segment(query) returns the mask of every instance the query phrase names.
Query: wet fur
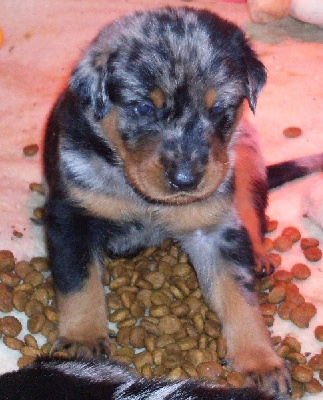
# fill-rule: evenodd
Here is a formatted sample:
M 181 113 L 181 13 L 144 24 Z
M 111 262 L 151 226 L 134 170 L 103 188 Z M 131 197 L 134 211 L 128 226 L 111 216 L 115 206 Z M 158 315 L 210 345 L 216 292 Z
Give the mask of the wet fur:
M 289 372 L 271 347 L 269 335 L 262 320 L 253 286 L 254 273 L 271 273 L 271 267 L 262 244 L 268 188 L 266 171 L 253 128 L 241 118 L 244 98 L 255 111 L 258 94 L 266 80 L 265 68 L 257 58 L 241 30 L 236 26 L 207 11 L 187 8 L 164 8 L 156 11 L 138 12 L 113 23 L 103 29 L 85 52 L 73 72 L 68 86 L 58 100 L 48 120 L 45 144 L 45 172 L 48 188 L 45 218 L 49 256 L 61 312 L 58 340 L 53 350 L 68 349 L 76 356 L 109 353 L 103 296 L 98 266 L 106 252 L 112 256 L 130 256 L 145 246 L 157 245 L 169 237 L 173 238 L 189 256 L 195 268 L 204 296 L 211 308 L 221 316 L 228 345 L 228 361 L 247 376 L 256 377 L 256 382 L 269 392 L 289 392 Z M 91 308 L 97 308 L 97 313 L 88 313 Z
M 11 372 L 0 376 L 0 391 L 2 400 L 55 400 L 59 399 L 78 400 L 142 400 L 146 399 L 175 400 L 210 399 L 219 400 L 279 400 L 279 397 L 266 395 L 253 388 L 231 389 L 220 387 L 213 383 L 191 379 L 180 381 L 173 380 L 140 378 L 134 375 L 124 367 L 111 361 L 103 361 L 95 360 L 89 361 L 58 359 L 40 359 L 33 364 L 18 371 Z

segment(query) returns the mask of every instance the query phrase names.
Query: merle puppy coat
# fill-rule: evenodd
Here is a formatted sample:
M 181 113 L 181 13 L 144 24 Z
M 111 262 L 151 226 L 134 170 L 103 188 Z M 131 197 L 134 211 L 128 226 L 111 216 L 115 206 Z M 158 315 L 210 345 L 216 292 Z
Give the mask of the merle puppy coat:
M 45 173 L 48 184 L 46 211 L 46 227 L 50 262 L 57 293 L 59 312 L 59 338 L 54 347 L 57 351 L 67 347 L 72 355 L 100 355 L 109 353 L 108 333 L 100 266 L 104 254 L 115 256 L 131 255 L 143 247 L 159 244 L 168 237 L 173 238 L 188 255 L 196 271 L 203 294 L 210 306 L 221 318 L 228 349 L 228 360 L 234 368 L 253 378 L 268 391 L 286 393 L 289 389 L 289 374 L 283 362 L 272 349 L 253 288 L 254 273 L 271 272 L 271 267 L 262 244 L 268 186 L 265 167 L 259 151 L 253 128 L 241 118 L 244 98 L 254 112 L 258 94 L 267 79 L 265 69 L 249 45 L 242 31 L 236 26 L 207 11 L 184 8 L 163 8 L 153 11 L 137 12 L 105 27 L 93 41 L 72 73 L 68 86 L 58 100 L 49 118 L 45 143 Z M 309 165 L 305 164 L 293 170 L 293 177 L 306 173 Z M 322 155 L 314 161 L 322 165 Z M 280 165 L 273 172 L 280 172 Z M 288 170 L 296 166 L 290 163 Z
M 0 378 L 0 400 L 156 400 L 282 400 L 282 396 L 270 395 L 259 391 L 255 388 L 224 388 L 212 383 L 199 380 L 175 380 L 139 378 L 122 366 L 109 360 L 70 360 L 56 359 L 40 359 L 31 365 L 20 370 L 4 374 Z

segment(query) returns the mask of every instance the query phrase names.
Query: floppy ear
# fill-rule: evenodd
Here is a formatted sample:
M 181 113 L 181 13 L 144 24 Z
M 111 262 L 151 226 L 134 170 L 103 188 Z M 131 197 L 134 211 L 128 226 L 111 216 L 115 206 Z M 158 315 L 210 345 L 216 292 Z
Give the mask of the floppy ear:
M 108 79 L 108 72 L 107 67 L 108 59 L 108 55 L 102 52 L 100 53 L 90 47 L 85 53 L 84 56 L 77 65 L 73 71 L 69 83 L 71 89 L 79 98 L 82 103 L 90 107 L 94 113 L 94 114 L 97 119 L 101 119 L 109 113 L 110 106 L 110 102 L 107 91 Z
M 253 50 L 252 50 L 247 43 L 245 47 L 244 61 L 246 66 L 247 74 L 246 96 L 248 100 L 251 110 L 255 113 L 258 95 L 260 91 L 266 82 L 267 76 L 265 67 L 262 63 L 257 57 Z

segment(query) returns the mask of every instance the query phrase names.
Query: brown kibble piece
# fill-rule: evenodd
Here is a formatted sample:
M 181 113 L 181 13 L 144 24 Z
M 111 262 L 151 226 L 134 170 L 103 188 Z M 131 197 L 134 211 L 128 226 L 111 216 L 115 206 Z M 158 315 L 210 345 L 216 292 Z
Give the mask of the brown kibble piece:
M 25 344 L 23 341 L 15 337 L 8 336 L 4 336 L 3 339 L 4 344 L 8 347 L 14 350 L 20 350 L 22 346 L 26 345 Z
M 207 379 L 213 379 L 213 380 L 223 375 L 224 372 L 222 367 L 219 363 L 212 361 L 208 361 L 210 362 L 204 362 L 200 363 L 197 367 L 197 370 L 200 376 Z
M 314 332 L 316 339 L 322 342 L 323 342 L 323 325 L 321 325 L 316 327 Z
M 306 259 L 312 262 L 316 262 L 322 259 L 322 251 L 317 247 L 309 247 L 304 250 L 304 255 Z
M 35 361 L 36 357 L 34 356 L 23 356 L 19 358 L 17 362 L 17 366 L 20 368 L 23 368 L 27 366 L 33 362 Z
M 169 315 L 162 317 L 160 320 L 159 326 L 161 331 L 162 332 L 166 334 L 173 334 L 179 331 L 181 327 L 181 325 L 180 321 L 177 317 Z
M 15 262 L 14 257 L 12 252 L 8 250 L 0 250 L 0 271 L 11 271 L 13 268 L 14 270 Z
M 304 303 L 299 306 L 291 310 L 290 315 L 290 319 L 294 324 L 300 328 L 306 328 L 309 326 L 309 322 L 312 317 L 316 314 L 316 309 L 314 305 L 310 303 Z
M 39 183 L 33 182 L 31 184 L 30 182 L 29 188 L 31 191 L 36 192 L 43 195 L 45 194 L 45 190 L 44 185 Z
M 294 303 L 290 301 L 285 301 L 279 305 L 277 312 L 280 318 L 284 320 L 288 320 L 290 317 L 290 313 L 293 309 L 297 307 L 298 306 Z
M 292 367 L 291 372 L 292 378 L 298 382 L 304 383 L 309 382 L 313 379 L 313 369 L 306 365 L 297 365 Z
M 39 149 L 38 145 L 36 144 L 32 144 L 28 145 L 23 148 L 23 152 L 25 156 L 33 156 L 38 153 Z
M 323 391 L 323 387 L 321 383 L 315 378 L 314 378 L 309 382 L 305 383 L 305 388 L 306 392 L 313 394 L 321 393 Z
M 287 345 L 295 352 L 301 353 L 301 345 L 299 341 L 295 338 L 291 336 L 286 336 L 284 340 L 282 342 L 283 345 Z
M 313 370 L 318 371 L 322 370 L 323 368 L 323 354 L 315 354 L 308 362 L 308 364 Z
M 21 323 L 16 317 L 12 316 L 4 316 L 1 320 L 1 325 L 0 323 L 2 333 L 5 335 L 9 336 L 14 337 L 18 336 L 22 329 L 22 327 Z
M 301 234 L 299 230 L 295 227 L 291 226 L 287 226 L 289 227 L 284 228 L 282 232 L 283 237 L 284 236 L 288 236 L 292 241 L 294 243 L 301 239 Z
M 0 311 L 4 312 L 8 312 L 12 311 L 13 307 L 13 296 L 12 292 L 8 290 L 8 289 L 4 283 L 0 282 Z
M 269 303 L 275 304 L 280 303 L 284 300 L 286 293 L 286 289 L 284 285 L 276 285 L 268 294 L 267 299 Z
M 314 238 L 302 238 L 301 241 L 300 245 L 302 250 L 304 250 L 311 247 L 315 247 L 319 246 L 319 240 L 318 240 Z
M 279 236 L 273 240 L 273 245 L 274 249 L 280 252 L 284 252 L 287 251 L 292 248 L 293 242 L 290 237 L 285 235 L 286 236 L 282 235 L 280 236 Z
M 291 282 L 291 281 L 293 278 L 293 276 L 291 272 L 284 270 L 277 270 L 273 275 L 275 281 Z
M 268 255 L 268 259 L 271 264 L 272 264 L 275 269 L 279 267 L 281 264 L 281 256 L 279 254 L 275 253 L 269 253 Z
M 305 264 L 301 263 L 296 263 L 298 264 L 293 265 L 291 269 L 291 272 L 295 279 L 302 280 L 304 280 L 310 277 L 311 273 L 311 271 L 309 267 Z
M 301 135 L 302 134 L 302 130 L 298 127 L 295 127 L 291 126 L 293 127 L 288 127 L 283 130 L 283 133 L 285 137 L 290 138 L 295 138 Z
M 272 232 L 277 229 L 278 223 L 278 221 L 276 220 L 269 220 L 269 218 L 266 222 L 266 232 L 268 233 Z

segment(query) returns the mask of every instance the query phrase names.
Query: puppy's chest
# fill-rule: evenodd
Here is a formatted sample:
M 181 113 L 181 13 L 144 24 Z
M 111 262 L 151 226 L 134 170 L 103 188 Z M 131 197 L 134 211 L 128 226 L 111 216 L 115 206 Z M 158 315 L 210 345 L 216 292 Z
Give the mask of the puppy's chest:
M 192 203 L 176 205 L 158 204 L 149 203 L 140 198 L 134 197 L 123 197 L 116 195 L 107 195 L 85 190 L 75 187 L 70 187 L 69 193 L 72 198 L 91 215 L 100 218 L 117 222 L 129 222 L 134 221 L 139 222 L 148 230 L 161 229 L 167 232 L 171 235 L 178 235 L 200 229 L 207 229 L 217 226 L 226 216 L 232 206 L 232 200 L 230 195 L 226 194 L 215 194 L 210 198 Z

